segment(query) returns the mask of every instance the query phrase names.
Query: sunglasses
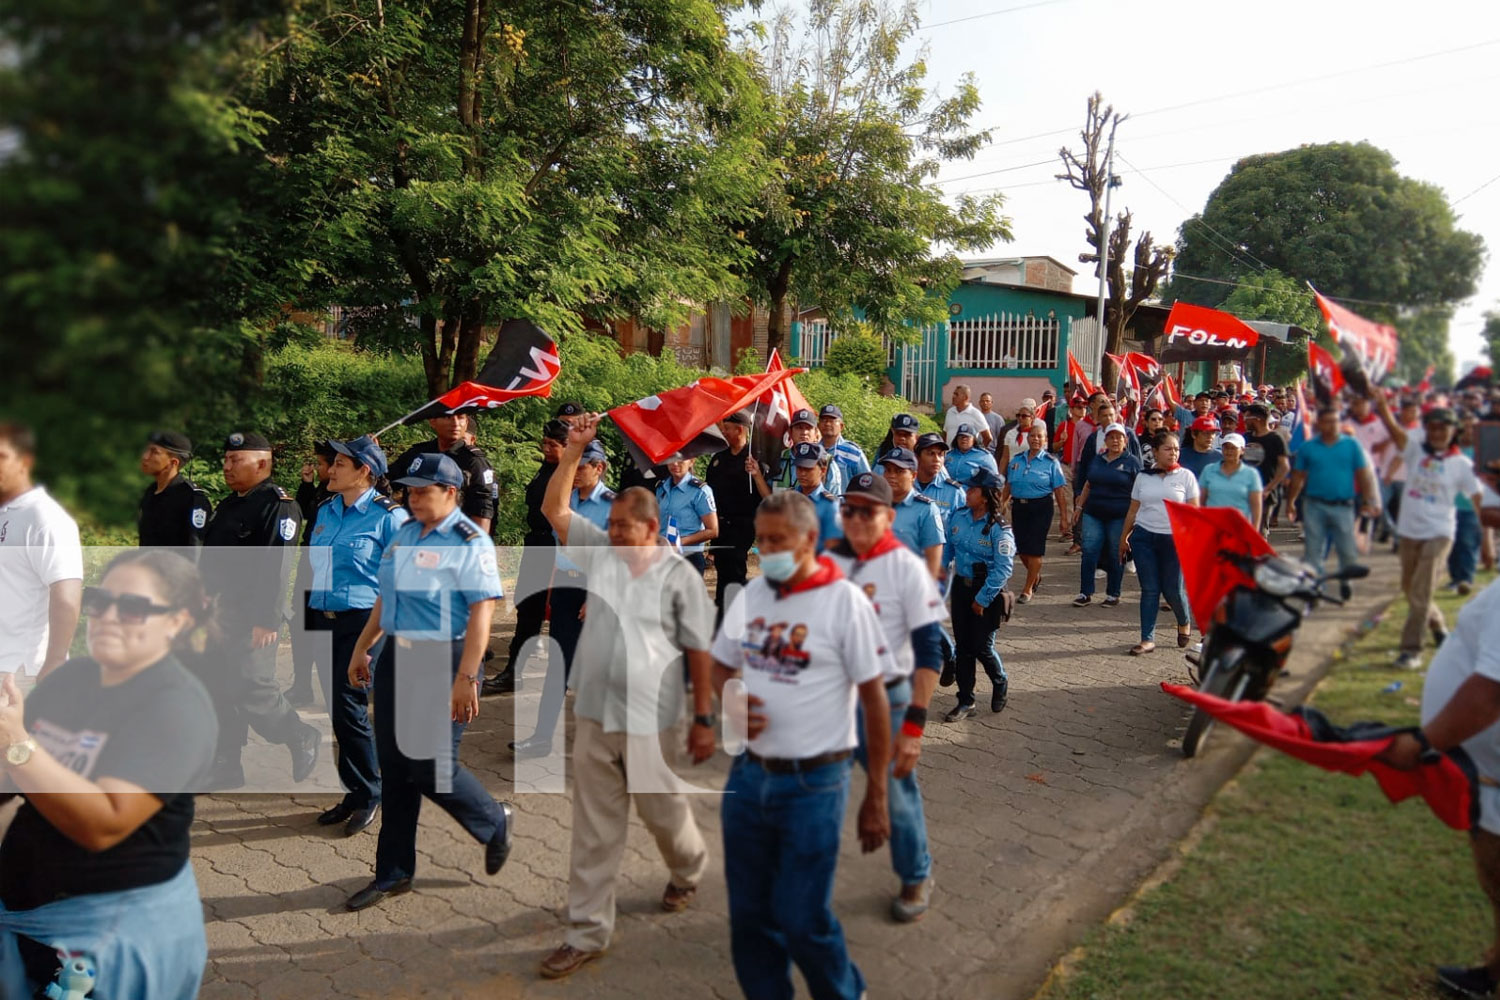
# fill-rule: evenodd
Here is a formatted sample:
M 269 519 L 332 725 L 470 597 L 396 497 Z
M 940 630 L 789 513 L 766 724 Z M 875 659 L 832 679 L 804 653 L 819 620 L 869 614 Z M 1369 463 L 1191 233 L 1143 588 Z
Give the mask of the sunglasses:
M 846 518 L 874 519 L 879 508 L 875 506 L 866 505 L 844 504 L 840 508 L 841 515 Z
M 179 609 L 155 604 L 148 598 L 140 595 L 126 594 L 117 595 L 98 587 L 88 587 L 83 590 L 81 608 L 84 615 L 90 618 L 101 618 L 112 607 L 116 607 L 120 623 L 127 625 L 139 625 L 144 623 L 148 617 L 171 613 Z

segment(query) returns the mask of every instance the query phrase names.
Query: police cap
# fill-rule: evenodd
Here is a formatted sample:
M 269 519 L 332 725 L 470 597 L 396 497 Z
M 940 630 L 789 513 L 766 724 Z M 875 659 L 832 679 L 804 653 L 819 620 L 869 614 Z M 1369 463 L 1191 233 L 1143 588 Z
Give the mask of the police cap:
M 252 432 L 236 432 L 231 434 L 226 438 L 224 449 L 226 453 L 239 451 L 270 452 L 272 448 L 268 440 L 262 435 Z
M 915 471 L 917 467 L 916 455 L 911 450 L 901 447 L 894 447 L 883 453 L 877 460 L 877 464 Z
M 163 430 L 155 430 L 148 436 L 148 442 L 159 447 L 181 460 L 185 461 L 191 457 L 192 449 L 191 441 L 186 435 L 179 432 Z
M 796 468 L 812 468 L 818 466 L 823 460 L 826 454 L 825 450 L 819 442 L 800 442 L 791 449 L 792 460 Z
M 891 421 L 890 428 L 893 431 L 917 431 L 919 428 L 919 423 L 916 417 L 910 414 L 904 413 L 894 415 Z
M 893 504 L 893 495 L 890 485 L 882 476 L 867 472 L 855 476 L 847 486 L 844 494 L 844 498 L 857 497 L 871 499 L 888 506 Z
M 461 487 L 463 483 L 462 473 L 457 464 L 450 456 L 443 454 L 424 453 L 413 458 L 404 477 L 396 481 L 400 485 L 412 487 L 421 487 L 435 485 Z
M 329 443 L 333 451 L 346 456 L 358 464 L 369 469 L 373 477 L 378 478 L 386 473 L 388 469 L 387 459 L 383 451 L 368 434 L 346 442 L 330 441 Z

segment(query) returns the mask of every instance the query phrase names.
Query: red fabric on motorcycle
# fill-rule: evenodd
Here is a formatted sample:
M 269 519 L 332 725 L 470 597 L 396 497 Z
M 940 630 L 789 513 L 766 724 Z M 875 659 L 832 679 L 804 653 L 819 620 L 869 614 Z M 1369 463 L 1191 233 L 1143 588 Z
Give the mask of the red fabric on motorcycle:
M 1473 779 L 1453 756 L 1446 755 L 1437 764 L 1421 765 L 1410 771 L 1397 770 L 1375 759 L 1402 730 L 1360 723 L 1369 732 L 1381 732 L 1378 738 L 1339 741 L 1340 737 L 1359 732 L 1360 725 L 1343 731 L 1326 724 L 1314 725 L 1299 712 L 1284 713 L 1263 702 L 1233 702 L 1183 686 L 1162 682 L 1162 690 L 1205 711 L 1253 739 L 1323 769 L 1357 776 L 1372 773 L 1385 796 L 1394 804 L 1419 794 L 1438 818 L 1455 830 L 1470 829 L 1474 800 Z
M 1165 501 L 1188 599 L 1195 624 L 1200 632 L 1205 632 L 1214 610 L 1226 595 L 1237 586 L 1253 586 L 1253 581 L 1233 563 L 1219 557 L 1221 550 L 1254 557 L 1274 554 L 1274 550 L 1238 510 L 1231 508 L 1204 508 L 1172 501 Z

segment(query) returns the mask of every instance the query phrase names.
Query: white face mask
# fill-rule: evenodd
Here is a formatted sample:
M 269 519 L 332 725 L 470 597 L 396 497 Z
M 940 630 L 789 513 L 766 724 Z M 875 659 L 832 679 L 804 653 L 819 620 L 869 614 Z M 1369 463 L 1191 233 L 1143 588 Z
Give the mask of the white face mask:
M 781 551 L 783 552 L 760 553 L 760 567 L 763 574 L 769 579 L 776 582 L 783 582 L 794 575 L 799 565 L 799 561 L 794 550 Z

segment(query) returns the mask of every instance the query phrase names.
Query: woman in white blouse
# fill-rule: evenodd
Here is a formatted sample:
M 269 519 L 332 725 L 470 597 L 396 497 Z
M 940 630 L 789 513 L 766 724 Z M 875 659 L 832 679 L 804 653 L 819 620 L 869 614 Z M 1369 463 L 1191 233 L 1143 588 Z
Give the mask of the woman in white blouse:
M 1184 585 L 1165 501 L 1171 500 L 1197 506 L 1199 497 L 1199 484 L 1193 473 L 1179 464 L 1180 444 L 1176 433 L 1165 432 L 1156 441 L 1154 451 L 1155 466 L 1137 476 L 1122 532 L 1119 555 L 1120 560 L 1134 559 L 1141 592 L 1141 641 L 1129 650 L 1132 656 L 1155 651 L 1154 633 L 1160 602 L 1164 597 L 1176 618 L 1178 647 L 1186 647 L 1191 640 L 1191 628 Z

